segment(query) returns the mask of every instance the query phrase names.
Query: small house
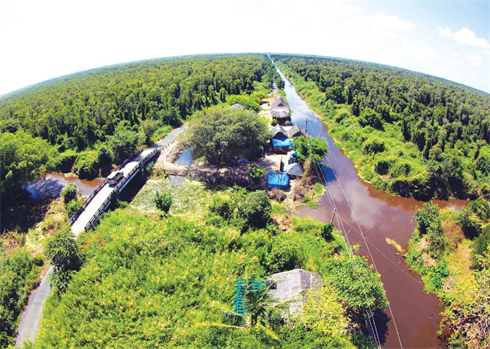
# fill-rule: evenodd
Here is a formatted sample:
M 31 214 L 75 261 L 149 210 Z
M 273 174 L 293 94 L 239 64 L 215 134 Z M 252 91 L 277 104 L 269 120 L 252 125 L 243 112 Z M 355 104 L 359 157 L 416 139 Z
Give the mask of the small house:
M 292 126 L 287 128 L 288 137 L 291 138 L 295 137 L 304 136 L 306 135 L 305 130 L 300 127 L 296 125 Z
M 286 164 L 285 173 L 288 175 L 292 178 L 302 177 L 304 172 L 302 166 L 298 163 L 291 163 L 287 165 Z
M 303 303 L 305 302 L 304 291 L 309 289 L 318 290 L 322 288 L 322 279 L 318 274 L 300 269 L 296 269 L 271 275 L 267 279 L 268 283 L 273 283 L 269 291 L 268 296 L 281 302 L 286 301 L 293 301 L 289 303 L 289 315 L 294 315 L 301 311 Z
M 271 105 L 271 114 L 273 119 L 276 120 L 279 125 L 284 125 L 287 121 L 291 122 L 290 114 L 289 113 L 290 111 L 289 106 L 286 100 L 285 100 L 280 96 L 274 100 Z
M 288 152 L 292 146 L 292 141 L 288 136 L 288 132 L 286 128 L 280 125 L 277 125 L 271 128 L 272 135 L 271 142 L 272 150 L 275 152 L 284 153 Z
M 276 126 L 270 128 L 270 129 L 272 133 L 272 139 L 276 139 L 289 138 L 287 129 L 286 128 L 286 127 L 280 125 L 276 125 Z

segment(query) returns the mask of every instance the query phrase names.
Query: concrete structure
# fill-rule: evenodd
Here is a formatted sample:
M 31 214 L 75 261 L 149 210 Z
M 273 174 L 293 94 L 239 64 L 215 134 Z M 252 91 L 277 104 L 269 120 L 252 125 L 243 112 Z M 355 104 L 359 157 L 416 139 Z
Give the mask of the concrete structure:
M 131 158 L 116 170 L 114 172 L 120 171 L 124 174 L 124 178 L 120 180 L 118 184 L 112 187 L 107 181 L 104 181 L 93 197 L 89 197 L 86 201 L 85 207 L 82 206 L 81 212 L 75 218 L 72 223 L 71 229 L 75 236 L 79 234 L 83 231 L 91 228 L 100 215 L 109 205 L 113 197 L 123 190 L 124 188 L 139 171 L 151 158 L 157 154 L 159 150 L 155 148 L 150 148 Z
M 294 315 L 301 311 L 303 304 L 305 300 L 303 295 L 305 290 L 310 289 L 319 290 L 322 286 L 322 279 L 318 274 L 300 269 L 296 269 L 290 271 L 274 274 L 267 278 L 267 282 L 275 282 L 268 293 L 269 297 L 277 300 L 281 302 L 286 301 L 293 301 L 289 303 L 289 314 L 284 315 Z
M 151 148 L 138 153 L 125 161 L 108 177 L 113 176 L 115 172 L 123 172 L 124 176 L 117 184 L 112 186 L 105 180 L 87 199 L 81 209 L 75 216 L 70 219 L 71 229 L 76 237 L 84 230 L 92 228 L 99 216 L 109 205 L 111 201 L 134 177 L 160 150 L 161 147 L 166 147 L 181 133 L 187 128 L 170 134 L 158 144 L 156 148 Z M 50 265 L 42 279 L 41 283 L 31 294 L 26 308 L 21 317 L 16 340 L 16 347 L 22 347 L 24 340 L 35 340 L 37 335 L 45 301 L 52 292 L 50 288 L 49 278 L 53 271 L 53 267 Z

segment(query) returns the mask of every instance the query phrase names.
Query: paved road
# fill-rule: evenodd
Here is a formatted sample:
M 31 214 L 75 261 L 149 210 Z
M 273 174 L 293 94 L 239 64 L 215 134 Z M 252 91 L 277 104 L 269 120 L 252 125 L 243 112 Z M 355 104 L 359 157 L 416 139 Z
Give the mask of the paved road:
M 185 124 L 179 128 L 174 130 L 165 137 L 162 139 L 156 142 L 155 145 L 157 147 L 162 147 L 170 143 L 176 139 L 177 137 L 188 129 L 188 124 Z

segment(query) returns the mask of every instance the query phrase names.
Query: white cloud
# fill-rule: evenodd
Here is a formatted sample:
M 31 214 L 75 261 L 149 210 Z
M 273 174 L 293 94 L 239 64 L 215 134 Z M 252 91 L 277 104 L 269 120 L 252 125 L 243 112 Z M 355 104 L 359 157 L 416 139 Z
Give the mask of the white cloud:
M 159 1 L 139 0 L 98 1 L 0 0 L 0 40 L 2 52 L 9 53 L 0 55 L 0 94 L 34 83 L 66 74 L 106 65 L 151 58 L 190 54 L 229 52 L 284 52 L 322 55 L 382 63 L 440 76 L 483 89 L 487 89 L 488 65 L 473 65 L 465 58 L 465 54 L 478 54 L 487 59 L 481 51 L 490 49 L 484 46 L 477 50 L 470 46 L 457 50 L 459 58 L 452 56 L 446 45 L 438 40 L 437 31 L 428 36 L 424 31 L 424 23 L 407 21 L 403 12 L 382 13 L 370 10 L 370 2 L 347 2 L 324 0 L 303 1 L 293 0 L 238 0 L 234 1 L 212 0 Z M 475 72 L 474 77 L 462 72 L 464 66 Z M 462 35 L 444 29 L 445 33 Z
M 481 52 L 487 55 L 490 55 L 490 50 L 486 49 L 488 50 L 484 50 Z
M 476 66 L 479 66 L 483 61 L 483 57 L 478 55 L 473 55 L 467 54 L 466 57 L 469 60 Z
M 484 38 L 478 38 L 474 32 L 468 28 L 464 28 L 458 31 L 453 33 L 449 27 L 444 28 L 446 29 L 439 28 L 439 33 L 440 35 L 449 37 L 463 44 L 477 47 L 485 49 L 489 49 L 490 45 L 488 41 Z
M 438 58 L 438 54 L 436 50 L 432 48 L 424 46 L 420 47 L 419 47 L 412 52 L 412 58 L 417 60 L 432 61 L 437 59 Z

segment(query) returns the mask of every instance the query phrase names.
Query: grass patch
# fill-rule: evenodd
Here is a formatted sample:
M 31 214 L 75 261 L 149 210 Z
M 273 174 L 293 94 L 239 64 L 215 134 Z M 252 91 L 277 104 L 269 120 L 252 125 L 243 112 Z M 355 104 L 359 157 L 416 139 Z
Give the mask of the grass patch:
M 157 191 L 162 191 L 167 190 L 171 193 L 173 201 L 169 214 L 172 215 L 201 215 L 206 212 L 212 197 L 211 193 L 201 182 L 184 179 L 182 183 L 174 183 L 168 178 L 156 180 L 150 179 L 135 197 L 130 204 L 131 207 L 138 210 L 149 212 L 158 212 L 154 200 Z
M 402 247 L 394 240 L 389 238 L 385 238 L 386 242 L 390 245 L 394 247 L 399 253 L 404 253 L 404 251 Z

